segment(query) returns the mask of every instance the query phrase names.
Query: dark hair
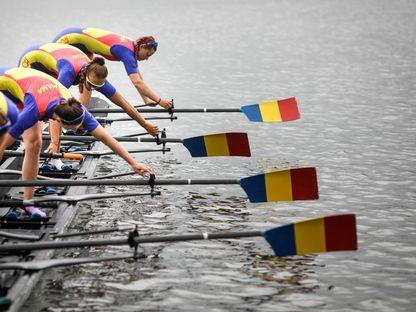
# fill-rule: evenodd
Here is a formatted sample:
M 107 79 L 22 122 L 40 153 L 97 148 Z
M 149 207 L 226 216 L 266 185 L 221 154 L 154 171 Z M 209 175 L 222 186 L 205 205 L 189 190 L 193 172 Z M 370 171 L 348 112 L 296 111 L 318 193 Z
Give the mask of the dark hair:
M 83 83 L 85 83 L 86 77 L 90 72 L 94 72 L 95 76 L 100 79 L 106 79 L 108 75 L 108 70 L 106 66 L 105 65 L 105 59 L 99 56 L 95 56 L 86 66 L 82 68 L 80 73 L 79 84 L 80 93 L 84 92 L 83 91 Z
M 156 52 L 158 45 L 158 44 L 153 36 L 144 36 L 137 38 L 135 42 L 135 49 L 134 53 L 137 60 L 137 57 L 140 45 L 144 45 L 147 47 L 152 47 Z
M 61 120 L 62 123 L 70 125 L 82 123 L 82 119 L 81 117 L 84 115 L 84 110 L 81 103 L 76 99 L 74 98 L 70 98 L 67 100 L 64 99 L 59 102 L 54 111 L 55 114 L 58 115 Z M 79 118 L 79 122 L 77 122 L 78 120 Z

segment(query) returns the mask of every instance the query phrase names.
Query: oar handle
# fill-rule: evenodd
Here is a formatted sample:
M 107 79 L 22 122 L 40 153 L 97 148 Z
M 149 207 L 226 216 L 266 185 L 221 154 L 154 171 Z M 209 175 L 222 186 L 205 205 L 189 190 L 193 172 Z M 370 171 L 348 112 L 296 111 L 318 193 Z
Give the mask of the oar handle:
M 84 157 L 80 154 L 67 153 L 63 153 L 63 158 L 68 159 L 82 160 L 83 158 Z

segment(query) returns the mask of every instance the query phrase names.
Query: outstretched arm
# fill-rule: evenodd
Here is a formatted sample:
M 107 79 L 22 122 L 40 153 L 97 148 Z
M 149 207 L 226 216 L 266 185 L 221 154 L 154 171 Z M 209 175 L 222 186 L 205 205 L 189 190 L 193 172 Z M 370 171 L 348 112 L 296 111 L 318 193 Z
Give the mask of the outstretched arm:
M 95 130 L 90 133 L 102 141 L 106 145 L 113 151 L 118 155 L 124 159 L 132 168 L 135 172 L 141 175 L 147 172 L 147 173 L 154 174 L 153 170 L 149 167 L 141 163 L 138 163 L 125 148 L 125 147 L 116 140 L 110 135 L 106 131 L 101 125 L 98 125 Z
M 141 95 L 142 97 L 144 96 L 152 100 L 158 104 L 166 109 L 172 107 L 172 102 L 166 99 L 163 99 L 160 97 L 149 88 L 138 73 L 134 73 L 129 75 L 129 77 L 133 84 Z
M 123 109 L 127 114 L 144 128 L 147 132 L 153 136 L 157 136 L 158 132 L 159 132 L 159 128 L 151 123 L 145 120 L 135 108 L 117 91 L 116 91 L 113 96 L 110 97 L 110 100 L 117 105 Z

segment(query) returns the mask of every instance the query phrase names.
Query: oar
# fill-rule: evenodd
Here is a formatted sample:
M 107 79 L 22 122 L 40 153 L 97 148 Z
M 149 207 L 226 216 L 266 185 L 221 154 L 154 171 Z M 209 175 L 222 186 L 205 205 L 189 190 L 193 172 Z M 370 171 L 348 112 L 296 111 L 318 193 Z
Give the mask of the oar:
M 108 233 L 117 232 L 121 232 L 130 231 L 134 230 L 134 227 L 130 226 L 126 226 L 124 227 L 116 227 L 104 228 L 96 230 L 88 231 L 73 232 L 69 232 L 57 234 L 52 234 L 53 238 L 73 237 L 77 236 L 81 236 L 92 235 Z
M 0 264 L 0 270 L 23 270 L 29 272 L 34 272 L 51 268 L 58 267 L 76 265 L 91 263 L 95 263 L 109 261 L 113 261 L 131 259 L 137 258 L 137 256 L 133 254 L 127 254 L 129 255 L 111 256 L 104 257 L 96 258 L 98 257 L 82 258 L 67 258 L 59 259 L 45 260 L 22 262 L 12 262 Z
M 72 152 L 73 154 L 77 154 L 85 156 L 88 156 L 96 158 L 103 156 L 106 156 L 115 154 L 114 152 L 110 150 L 105 150 L 107 151 L 80 151 Z M 162 152 L 163 154 L 167 152 L 169 152 L 172 150 L 169 148 L 163 148 L 159 149 L 138 149 L 128 150 L 128 152 L 132 154 L 135 153 L 143 153 L 158 152 Z
M 288 169 L 265 173 L 241 179 L 175 179 L 169 180 L 157 179 L 141 180 L 137 179 L 127 180 L 116 180 L 112 179 L 104 180 L 74 180 L 56 179 L 52 181 L 26 180 L 27 181 L 15 180 L 0 180 L 0 186 L 76 186 L 101 186 L 110 185 L 114 186 L 119 185 L 147 185 L 151 184 L 158 185 L 217 185 L 238 184 L 243 188 L 251 202 L 273 202 L 303 200 L 314 200 L 318 199 L 318 184 L 317 180 L 316 169 L 312 167 L 302 168 Z
M 40 157 L 51 158 L 63 158 L 68 159 L 81 160 L 83 159 L 82 155 L 78 154 L 68 153 L 50 153 L 42 152 L 41 154 L 40 152 Z M 24 157 L 25 153 L 21 151 L 13 151 L 7 150 L 4 152 L 4 156 L 11 157 Z
M 112 124 L 114 122 L 130 121 L 134 121 L 133 119 L 129 117 L 123 118 L 112 118 L 96 117 L 96 120 L 100 123 Z M 174 121 L 172 120 L 177 120 L 178 118 L 177 116 L 161 117 L 155 116 L 151 116 L 153 117 L 148 117 L 144 119 L 147 120 L 169 120 Z
M 202 233 L 178 235 L 154 236 L 135 236 L 130 233 L 129 238 L 92 240 L 76 240 L 45 242 L 38 242 L 0 245 L 0 252 L 16 252 L 47 249 L 57 249 L 72 248 L 115 245 L 128 245 L 136 248 L 139 244 L 150 243 L 158 243 L 192 241 L 200 240 L 219 239 L 234 239 L 250 237 L 263 237 L 270 245 L 276 257 L 283 257 L 296 255 L 320 253 L 338 251 L 346 251 L 357 250 L 356 218 L 354 214 L 343 214 L 317 218 L 299 222 L 284 225 L 264 231 L 248 231 L 232 232 Z M 38 262 L 32 262 L 32 266 L 27 262 L 14 262 L 8 263 L 0 264 L 0 269 L 17 269 L 30 270 L 33 268 L 40 270 L 37 266 Z M 70 264 L 77 264 L 75 258 Z M 42 270 L 51 266 L 42 266 Z
M 47 195 L 39 198 L 35 198 L 30 200 L 12 199 L 0 200 L 0 207 L 19 207 L 37 205 L 39 206 L 50 207 L 50 204 L 54 202 L 65 202 L 71 205 L 75 205 L 77 203 L 82 201 L 95 200 L 99 200 L 113 198 L 135 197 L 138 196 L 150 196 L 161 195 L 160 191 L 153 191 L 149 192 L 126 192 L 122 193 L 100 194 L 94 194 L 72 195 Z
M 143 113 L 167 113 L 171 114 L 178 113 L 244 113 L 249 120 L 255 122 L 283 122 L 295 120 L 300 118 L 297 102 L 295 97 L 293 97 L 284 99 L 262 102 L 258 104 L 248 105 L 243 106 L 240 108 L 187 108 L 181 109 L 175 108 L 170 110 L 153 108 L 145 109 L 137 109 L 138 112 Z M 97 108 L 88 110 L 92 113 L 124 113 L 124 110 L 115 108 Z
M 122 173 L 107 175 L 99 176 L 91 178 L 90 180 L 96 180 L 111 179 L 116 177 L 120 177 L 132 175 L 138 174 L 134 171 L 129 171 L 131 172 L 126 172 Z
M 188 138 L 184 139 L 176 138 L 140 138 L 123 136 L 114 138 L 120 142 L 157 142 L 158 144 L 175 143 L 182 143 L 189 151 L 192 157 L 203 157 L 226 156 L 235 156 L 250 157 L 251 155 L 247 133 L 231 132 L 229 133 L 224 133 L 207 135 Z M 61 141 L 70 141 L 89 142 L 98 141 L 100 140 L 92 136 L 61 136 Z M 42 136 L 44 140 L 50 140 L 50 136 L 48 135 Z

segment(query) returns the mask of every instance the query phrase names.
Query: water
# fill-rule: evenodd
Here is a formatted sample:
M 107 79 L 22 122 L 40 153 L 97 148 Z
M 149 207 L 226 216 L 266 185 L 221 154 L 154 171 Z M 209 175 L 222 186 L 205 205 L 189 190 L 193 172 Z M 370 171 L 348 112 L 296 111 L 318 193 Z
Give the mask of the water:
M 278 167 L 315 166 L 318 170 L 320 201 L 254 205 L 247 202 L 242 191 L 237 186 L 163 188 L 163 196 L 154 199 L 142 198 L 102 201 L 82 205 L 73 229 L 92 229 L 115 225 L 138 224 L 142 234 L 163 234 L 205 231 L 263 229 L 316 216 L 340 213 L 357 213 L 359 251 L 275 259 L 269 247 L 260 239 L 252 239 L 149 245 L 143 246 L 148 258 L 136 261 L 88 265 L 81 267 L 53 269 L 47 273 L 23 311 L 280 311 L 322 310 L 327 311 L 410 311 L 415 304 L 416 277 L 415 172 L 415 102 L 416 68 L 415 55 L 416 5 L 414 1 L 188 1 L 121 1 L 112 3 L 76 1 L 69 2 L 23 1 L 8 3 L 0 12 L 2 24 L 0 51 L 3 66 L 13 66 L 21 52 L 30 45 L 45 43 L 66 27 L 95 26 L 132 36 L 154 34 L 160 43 L 157 55 L 140 65 L 145 81 L 161 96 L 175 98 L 176 107 L 233 107 L 276 98 L 297 96 L 302 116 L 300 121 L 282 124 L 251 124 L 241 115 L 181 115 L 179 121 L 157 123 L 167 128 L 169 136 L 179 138 L 224 131 L 248 131 L 254 157 L 250 159 L 191 159 L 182 146 L 173 146 L 174 152 L 168 155 L 139 155 L 138 159 L 152 165 L 158 174 L 165 177 L 190 177 L 237 178 Z M 121 63 L 109 63 L 111 80 L 130 101 L 138 101 L 137 94 L 126 79 Z M 60 252 L 61 256 L 95 256 L 121 253 L 127 247 L 104 247 L 92 249 Z M 107 157 L 100 164 L 100 172 L 129 170 L 117 157 Z M 114 124 L 112 133 L 130 133 L 135 123 Z M 127 187 L 109 188 L 107 192 L 131 190 Z

